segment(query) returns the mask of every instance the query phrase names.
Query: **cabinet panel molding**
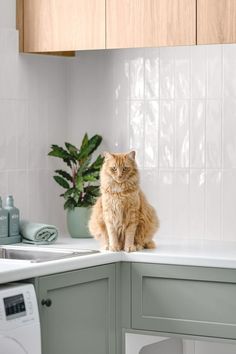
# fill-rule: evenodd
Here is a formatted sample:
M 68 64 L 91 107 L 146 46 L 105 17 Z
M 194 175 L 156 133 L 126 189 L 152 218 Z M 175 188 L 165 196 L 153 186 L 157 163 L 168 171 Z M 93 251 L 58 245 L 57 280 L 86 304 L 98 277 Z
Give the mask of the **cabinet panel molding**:
M 236 0 L 197 0 L 197 44 L 217 44 L 236 43 Z
M 213 269 L 201 267 L 178 266 L 145 264 L 132 264 L 132 328 L 146 330 L 200 336 L 204 336 L 221 338 L 236 339 L 236 305 L 235 301 L 236 293 L 236 270 Z
M 192 45 L 196 44 L 196 0 L 110 0 L 106 0 L 106 13 L 107 17 L 106 26 L 106 30 L 107 48 L 151 47 L 181 45 Z
M 38 296 L 40 316 L 42 332 L 42 342 L 43 354 L 73 354 L 78 352 L 93 354 L 116 354 L 116 320 L 115 316 L 116 308 L 116 271 L 114 263 L 108 265 L 100 266 L 47 276 L 38 278 Z M 52 301 L 49 307 L 45 306 L 45 300 Z

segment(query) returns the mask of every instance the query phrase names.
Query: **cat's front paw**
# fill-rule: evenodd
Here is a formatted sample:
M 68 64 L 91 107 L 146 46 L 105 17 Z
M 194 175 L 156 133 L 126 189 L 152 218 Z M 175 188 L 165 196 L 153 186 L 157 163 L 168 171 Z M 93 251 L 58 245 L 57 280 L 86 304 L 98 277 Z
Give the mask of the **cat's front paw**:
M 108 249 L 109 251 L 109 246 L 110 245 L 106 244 L 101 246 L 101 250 L 107 251 Z
M 110 245 L 109 247 L 109 251 L 115 252 L 119 252 L 121 249 L 119 245 Z
M 132 245 L 128 246 L 125 246 L 124 249 L 125 252 L 133 252 L 137 251 L 137 249 L 136 245 Z

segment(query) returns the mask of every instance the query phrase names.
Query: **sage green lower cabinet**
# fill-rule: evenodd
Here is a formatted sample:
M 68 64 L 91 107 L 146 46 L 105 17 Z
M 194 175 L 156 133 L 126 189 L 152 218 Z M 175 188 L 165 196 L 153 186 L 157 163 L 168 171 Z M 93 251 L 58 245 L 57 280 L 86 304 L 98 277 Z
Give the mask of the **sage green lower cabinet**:
M 229 340 L 236 340 L 236 269 L 228 269 L 157 264 L 119 262 L 115 264 L 109 264 L 37 278 L 34 282 L 38 297 L 41 323 L 43 354 L 116 354 L 125 353 L 124 335 L 126 331 L 168 335 L 172 334 L 181 336 L 219 338 Z
M 132 317 L 131 321 L 133 329 L 147 330 L 153 331 L 222 338 L 232 339 L 236 339 L 236 270 L 232 269 L 225 269 L 151 264 L 132 263 L 132 293 L 131 297 Z
M 115 264 L 100 266 L 38 278 L 38 295 L 42 334 L 42 342 L 43 354 L 116 354 L 116 332 L 115 313 L 116 309 L 115 298 L 116 287 L 115 278 Z M 49 303 L 42 305 L 42 300 L 51 300 L 51 306 L 49 301 Z

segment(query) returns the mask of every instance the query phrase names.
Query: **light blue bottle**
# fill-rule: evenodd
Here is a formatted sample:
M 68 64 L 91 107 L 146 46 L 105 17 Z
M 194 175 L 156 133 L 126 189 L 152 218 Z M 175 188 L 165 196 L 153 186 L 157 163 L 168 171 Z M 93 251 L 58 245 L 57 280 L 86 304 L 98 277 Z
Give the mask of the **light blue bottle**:
M 4 237 L 8 237 L 8 211 L 4 210 L 2 206 L 2 200 L 0 196 L 0 238 Z
M 8 196 L 6 202 L 6 206 L 5 208 L 8 212 L 8 233 L 9 237 L 14 236 L 18 236 L 19 234 L 19 217 L 20 219 L 19 209 L 17 209 L 14 205 L 14 200 L 12 196 Z

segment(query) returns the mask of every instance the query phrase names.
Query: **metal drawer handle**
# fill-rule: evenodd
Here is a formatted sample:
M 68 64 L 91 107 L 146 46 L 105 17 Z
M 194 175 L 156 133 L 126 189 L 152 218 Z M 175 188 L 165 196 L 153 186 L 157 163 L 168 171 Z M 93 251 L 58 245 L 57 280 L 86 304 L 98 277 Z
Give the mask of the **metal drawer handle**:
M 44 298 L 41 302 L 42 306 L 50 307 L 52 304 L 52 303 L 51 299 L 47 299 L 45 300 Z

